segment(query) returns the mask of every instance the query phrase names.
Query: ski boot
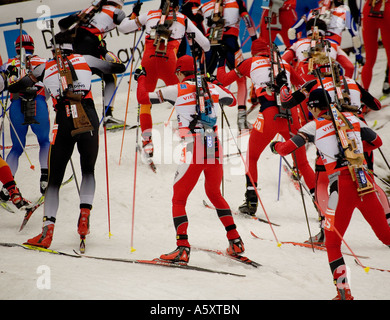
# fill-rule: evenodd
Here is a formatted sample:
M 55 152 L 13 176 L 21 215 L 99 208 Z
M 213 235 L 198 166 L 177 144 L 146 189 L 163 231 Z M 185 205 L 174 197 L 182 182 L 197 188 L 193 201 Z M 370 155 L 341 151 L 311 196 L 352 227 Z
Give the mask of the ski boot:
M 0 200 L 4 202 L 8 201 L 10 198 L 8 190 L 4 187 L 3 186 L 0 192 Z
M 382 91 L 384 95 L 389 95 L 390 93 L 390 87 L 389 82 L 384 82 L 383 85 Z
M 152 159 L 153 157 L 154 148 L 152 140 L 151 139 L 149 140 L 145 140 L 143 141 L 143 145 L 142 150 L 143 148 L 143 153 L 146 159 Z
M 251 216 L 255 216 L 256 210 L 257 212 L 258 201 L 256 193 L 253 187 L 251 186 L 247 186 L 247 189 L 245 195 L 245 201 L 238 209 L 240 213 L 246 214 Z
M 90 209 L 86 208 L 81 208 L 80 211 L 80 213 L 78 221 L 78 232 L 80 236 L 84 237 L 90 233 L 89 227 L 90 225 L 89 220 L 90 222 Z
M 149 140 L 143 140 L 143 145 L 142 149 L 143 151 L 142 153 L 144 160 L 149 166 L 153 172 L 156 172 L 157 170 L 153 160 L 153 154 L 154 150 L 153 143 L 151 139 L 147 139 Z
M 309 243 L 314 245 L 323 246 L 325 245 L 325 236 L 323 228 L 321 228 L 318 234 L 315 235 L 310 238 L 308 239 L 310 240 L 305 241 L 305 243 Z
M 46 248 L 46 249 L 50 247 L 52 240 L 54 232 L 54 222 L 43 227 L 42 233 L 35 237 L 28 240 L 23 244 L 40 247 Z
M 229 255 L 237 255 L 242 253 L 245 251 L 244 244 L 241 238 L 240 237 L 235 239 L 229 240 L 229 246 L 226 251 Z
M 48 169 L 41 169 L 40 186 L 40 191 L 42 195 L 44 195 L 46 191 L 48 184 Z
M 252 126 L 247 120 L 246 108 L 240 108 L 239 110 L 238 108 L 237 119 L 237 125 L 240 133 L 244 130 L 248 130 L 252 129 Z
M 16 186 L 17 185 L 13 185 L 13 187 L 9 187 L 8 190 L 9 195 L 12 202 L 18 209 L 21 209 L 23 207 L 28 205 L 29 204 L 22 196 L 19 190 Z
M 161 254 L 160 259 L 171 262 L 179 263 L 183 263 L 187 264 L 189 262 L 190 254 L 190 247 L 180 246 L 178 246 L 175 250 L 171 252 L 166 254 Z
M 354 300 L 354 298 L 351 294 L 351 290 L 348 288 L 337 288 L 337 296 L 332 299 L 333 300 Z
M 387 66 L 385 78 L 383 85 L 382 91 L 383 95 L 389 95 L 390 93 L 389 76 L 389 69 Z
M 124 125 L 124 121 L 114 118 L 112 114 L 112 107 L 105 107 L 105 110 L 102 111 L 105 112 L 103 120 L 103 123 L 106 128 L 109 129 L 113 127 L 122 126 Z

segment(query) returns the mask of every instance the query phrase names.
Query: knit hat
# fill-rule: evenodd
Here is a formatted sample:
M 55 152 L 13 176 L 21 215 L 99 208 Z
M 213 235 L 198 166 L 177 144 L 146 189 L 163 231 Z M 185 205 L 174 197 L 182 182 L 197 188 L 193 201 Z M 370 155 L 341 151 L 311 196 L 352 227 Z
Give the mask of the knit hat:
M 25 48 L 26 51 L 34 52 L 34 43 L 33 39 L 30 35 L 26 34 L 23 34 L 22 37 L 22 47 Z M 19 54 L 20 48 L 20 37 L 19 35 L 14 44 L 16 52 Z
M 309 96 L 308 105 L 311 108 L 317 108 L 321 110 L 323 110 L 327 109 L 328 105 L 328 103 L 331 103 L 331 98 L 328 92 L 321 88 L 319 88 L 312 91 Z
M 181 56 L 177 61 L 176 68 L 176 72 L 193 71 L 194 71 L 194 61 L 193 57 L 188 55 L 183 55 L 185 56 Z
M 269 42 L 264 39 L 260 37 L 261 38 L 259 38 L 252 42 L 251 50 L 252 56 L 259 55 L 269 55 L 270 53 L 270 46 Z

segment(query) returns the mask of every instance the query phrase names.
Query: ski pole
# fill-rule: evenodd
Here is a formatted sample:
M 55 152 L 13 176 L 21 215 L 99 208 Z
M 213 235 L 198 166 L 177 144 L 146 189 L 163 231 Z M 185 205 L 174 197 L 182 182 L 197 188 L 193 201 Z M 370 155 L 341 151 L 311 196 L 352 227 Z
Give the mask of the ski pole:
M 351 248 L 346 242 L 345 240 L 335 227 L 334 226 L 334 231 L 337 235 L 342 241 L 346 246 L 351 253 L 355 258 L 358 264 L 367 272 L 369 271 L 369 268 L 364 267 L 354 252 Z M 315 199 L 305 187 L 299 179 L 298 180 L 299 184 L 307 191 L 312 199 L 313 202 L 324 217 L 325 215 L 325 213 L 318 203 Z M 285 158 L 286 157 L 282 157 L 290 169 L 291 171 L 292 169 L 292 168 L 288 162 Z
M 3 102 L 4 97 L 2 92 L 1 104 L 2 108 L 2 121 L 1 128 L 2 136 L 3 154 L 3 159 L 5 159 L 5 147 L 4 149 L 5 143 L 5 129 L 4 125 L 5 121 L 5 113 L 7 112 L 7 108 L 9 93 L 9 91 L 7 91 L 7 96 L 6 94 L 5 102 Z
M 377 175 L 376 173 L 369 169 L 366 170 L 377 178 L 388 187 L 390 188 L 390 183 L 385 180 Z
M 132 214 L 132 219 L 131 240 L 131 244 L 130 242 L 131 248 L 131 252 L 135 252 L 134 243 L 134 231 L 135 211 L 135 205 L 136 187 L 137 167 L 139 146 L 138 144 L 139 136 L 139 132 L 140 112 L 140 105 L 138 105 L 137 116 L 136 138 L 135 143 L 135 150 L 134 171 L 133 192 Z
M 383 159 L 385 162 L 389 170 L 390 170 L 390 166 L 387 160 L 382 151 L 380 147 L 378 149 L 383 158 Z
M 143 30 L 139 38 L 135 47 L 133 50 L 132 54 L 125 68 L 125 70 L 121 75 L 120 79 L 113 93 L 105 110 L 104 109 L 104 113 L 105 115 L 107 111 L 111 104 L 123 79 L 124 78 L 124 74 L 131 62 L 133 58 L 134 54 L 135 51 L 139 44 L 144 32 L 144 30 Z M 102 122 L 104 118 L 104 116 L 100 119 L 99 126 Z
M 136 36 L 137 32 L 134 33 L 133 49 L 131 63 L 130 72 L 128 89 L 127 96 L 126 108 L 125 113 L 125 117 L 123 129 L 121 145 L 120 151 L 119 162 L 119 166 L 121 163 L 121 161 L 123 146 L 124 139 L 126 127 L 127 116 L 129 101 L 130 92 L 132 79 L 133 68 L 134 58 L 133 59 L 134 53 L 136 40 Z
M 174 107 L 173 105 L 172 110 L 169 116 L 167 122 L 166 120 L 164 124 L 165 126 L 166 127 L 167 127 L 173 114 L 175 110 L 175 105 Z
M 278 190 L 277 201 L 279 201 L 280 195 L 281 178 L 281 172 L 282 162 L 282 158 L 280 155 L 279 164 L 279 169 L 278 184 Z
M 80 194 L 80 190 L 76 174 L 74 166 L 72 159 L 71 157 L 70 160 L 71 167 L 75 181 L 76 186 L 79 196 Z
M 255 186 L 255 184 L 252 175 L 250 174 L 248 166 L 244 158 L 236 140 L 232 132 L 230 124 L 226 115 L 223 108 L 221 108 L 221 110 L 222 114 L 226 121 L 226 123 L 232 136 L 234 140 L 234 142 L 239 153 L 242 161 L 245 167 L 245 170 L 253 186 Z M 279 248 L 282 244 L 278 239 L 269 218 L 264 206 L 259 195 L 259 193 L 256 187 L 254 189 L 258 199 L 260 203 L 267 220 L 275 239 L 277 243 L 277 245 Z
M 24 147 L 17 132 L 11 120 L 9 115 L 5 111 L 5 114 L 7 117 L 13 130 L 15 135 L 23 150 L 24 154 L 25 154 L 27 159 L 30 164 L 30 168 L 33 170 L 35 170 L 35 166 L 32 163 L 27 153 L 25 146 Z
M 108 224 L 108 228 L 109 238 L 111 238 L 111 233 L 110 214 L 110 202 L 109 183 L 108 164 L 108 160 L 107 153 L 108 155 L 107 138 L 107 131 L 106 126 L 107 125 L 103 124 L 104 132 L 105 156 L 105 160 L 106 180 L 106 184 L 107 200 Z M 104 82 L 102 78 L 101 82 L 102 86 L 102 101 L 104 107 Z M 104 113 L 103 118 L 105 115 Z M 105 112 L 107 111 L 106 109 Z
M 312 247 L 313 252 L 315 251 L 314 248 L 313 242 L 311 241 L 312 237 L 309 223 L 308 218 L 307 210 L 306 206 L 303 192 L 302 183 L 299 183 L 301 198 L 304 210 L 305 217 L 306 221 L 307 229 L 308 229 L 309 237 Z M 296 156 L 296 152 L 294 151 L 293 150 L 292 155 L 296 167 L 296 171 L 298 179 L 300 180 L 300 176 L 297 158 Z M 290 118 L 286 119 L 288 124 L 289 132 L 293 132 L 291 130 Z

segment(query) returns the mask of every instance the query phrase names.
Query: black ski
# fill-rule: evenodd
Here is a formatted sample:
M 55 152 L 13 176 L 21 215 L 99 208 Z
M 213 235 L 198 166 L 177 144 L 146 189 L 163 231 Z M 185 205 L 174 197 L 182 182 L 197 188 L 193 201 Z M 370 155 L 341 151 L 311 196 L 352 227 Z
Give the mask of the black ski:
M 108 261 L 128 263 L 139 264 L 143 264 L 150 265 L 167 267 L 183 269 L 204 272 L 221 274 L 234 276 L 241 277 L 245 277 L 245 275 L 228 272 L 196 266 L 187 264 L 175 263 L 164 260 L 158 258 L 150 260 L 131 259 L 121 258 L 115 258 L 95 256 L 86 255 L 82 255 L 78 253 L 74 250 L 75 254 L 77 254 L 81 257 L 85 258 L 101 260 Z
M 231 210 L 233 213 L 233 214 L 247 217 L 260 222 L 270 224 L 275 226 L 279 226 L 281 225 L 271 222 L 270 222 L 265 219 L 260 218 L 256 216 L 252 216 L 245 214 L 240 213 L 237 211 L 231 209 Z M 203 205 L 207 208 L 216 210 L 215 209 L 215 207 L 209 204 L 204 200 L 203 199 Z

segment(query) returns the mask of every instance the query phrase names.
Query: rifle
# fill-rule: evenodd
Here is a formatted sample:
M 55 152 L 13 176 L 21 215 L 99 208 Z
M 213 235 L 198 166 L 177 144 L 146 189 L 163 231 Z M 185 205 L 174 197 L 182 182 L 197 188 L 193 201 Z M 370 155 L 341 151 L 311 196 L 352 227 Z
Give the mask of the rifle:
M 77 16 L 77 20 L 69 27 L 64 31 L 62 32 L 69 32 L 69 33 L 73 38 L 74 36 L 75 38 L 78 27 L 82 24 L 88 24 L 97 12 L 101 11 L 102 7 L 106 4 L 107 0 L 94 0 L 91 4 L 91 6 L 84 10 L 80 12 Z
M 279 20 L 279 11 L 280 9 L 283 5 L 285 0 L 273 0 L 271 6 L 269 0 L 265 1 L 263 1 L 261 7 L 264 9 L 269 10 L 269 14 L 270 22 L 269 20 L 270 26 L 271 28 L 275 30 L 281 30 L 282 26 Z M 275 22 L 271 27 L 271 22 L 273 17 L 275 17 Z
M 271 81 L 268 85 L 267 89 L 273 91 L 275 96 L 276 104 L 280 112 L 274 117 L 282 117 L 292 121 L 291 114 L 291 110 L 283 108 L 281 103 L 280 94 L 279 92 L 275 91 L 276 83 L 276 76 L 283 70 L 282 66 L 280 62 L 280 53 L 278 48 L 275 43 L 271 39 L 271 16 L 267 16 L 265 19 L 269 33 L 270 49 L 270 60 L 271 68 L 270 77 Z
M 61 49 L 57 46 L 54 33 L 54 25 L 53 20 L 49 20 L 52 35 L 55 59 L 57 63 L 57 66 L 60 79 L 60 94 L 62 98 L 69 101 L 69 105 L 66 105 L 67 110 L 67 114 L 71 115 L 73 119 L 73 124 L 75 129 L 70 132 L 72 136 L 90 131 L 94 129 L 81 103 L 82 97 L 82 93 L 74 93 L 73 80 L 77 80 L 77 76 L 70 62 L 66 57 L 65 60 L 62 54 Z M 68 109 L 70 106 L 70 110 Z M 66 63 L 68 66 L 67 68 Z
M 223 13 L 224 9 L 223 0 L 216 0 L 214 5 L 214 9 L 212 17 L 210 17 L 208 21 L 208 25 L 210 28 L 209 37 L 211 47 L 212 46 L 219 45 L 223 35 L 225 20 L 223 17 Z
M 190 126 L 190 130 L 192 131 L 199 120 L 202 123 L 204 128 L 204 135 L 206 146 L 206 150 L 207 158 L 215 158 L 215 144 L 216 136 L 213 128 L 215 124 L 217 119 L 210 117 L 211 112 L 212 114 L 213 103 L 212 99 L 207 82 L 204 76 L 201 72 L 201 63 L 199 58 L 195 51 L 194 43 L 195 33 L 187 33 L 187 37 L 189 45 L 191 49 L 194 60 L 194 70 L 196 77 L 195 81 L 196 89 L 196 108 L 197 116 L 192 122 Z
M 21 110 L 24 116 L 24 121 L 21 125 L 39 124 L 39 122 L 35 120 L 36 110 L 36 104 L 35 100 L 38 90 L 35 86 L 31 86 L 26 88 L 22 93 L 24 94 L 20 95 L 21 103 Z M 22 25 L 24 20 L 21 16 L 16 19 L 16 24 L 20 26 L 20 37 L 19 35 L 20 42 L 19 46 L 20 52 L 19 56 L 20 66 L 20 70 L 19 74 L 21 79 L 23 77 L 27 74 L 31 72 L 30 68 L 29 57 L 26 56 L 25 48 L 22 46 L 23 40 L 23 36 Z
M 314 68 L 315 70 L 314 63 L 320 65 L 324 65 L 328 59 L 324 50 L 325 46 L 325 42 L 324 37 L 321 37 L 319 31 L 317 24 L 317 20 L 320 15 L 320 10 L 315 10 L 313 14 L 314 18 L 314 23 L 312 29 L 312 34 L 311 38 L 309 51 L 305 53 L 305 57 L 309 58 L 308 63 L 308 72 L 312 75 Z
M 340 111 L 342 107 L 342 101 L 344 101 L 340 88 L 337 83 L 337 78 L 338 66 L 336 66 L 334 60 L 333 62 L 328 54 L 330 68 L 332 73 L 332 77 L 336 90 L 335 104 L 330 102 L 324 91 L 330 119 L 334 127 L 339 150 L 339 154 L 335 157 L 341 161 L 347 161 L 348 168 L 353 181 L 357 183 L 357 191 L 360 196 L 375 191 L 372 184 L 367 178 L 365 174 L 364 161 L 364 156 L 363 152 L 360 152 L 357 145 L 356 139 L 347 134 L 354 128 L 350 121 Z M 321 84 L 321 87 L 325 90 L 319 69 L 316 69 L 317 76 Z M 330 44 L 328 44 L 328 53 L 330 50 Z
M 162 9 L 160 20 L 158 24 L 154 27 L 152 29 L 150 34 L 150 38 L 155 40 L 153 44 L 156 48 L 155 51 L 155 56 L 165 56 L 167 49 L 169 38 L 172 32 L 173 31 L 169 29 L 173 22 L 176 21 L 176 13 L 173 9 L 173 20 L 167 20 L 169 13 L 171 4 L 170 0 L 166 0 Z

